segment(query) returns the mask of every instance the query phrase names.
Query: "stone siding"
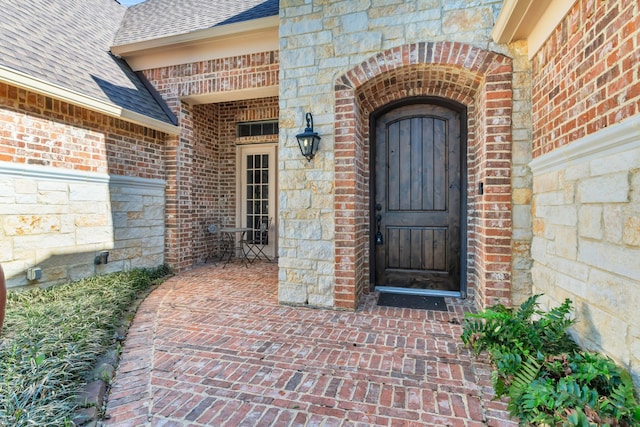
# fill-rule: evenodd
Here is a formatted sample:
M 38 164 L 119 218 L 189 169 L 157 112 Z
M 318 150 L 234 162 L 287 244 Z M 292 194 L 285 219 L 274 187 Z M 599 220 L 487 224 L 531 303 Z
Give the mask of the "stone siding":
M 578 0 L 574 6 L 533 60 L 533 176 L 533 292 L 545 294 L 544 304 L 555 305 L 570 297 L 575 303 L 577 325 L 574 330 L 577 340 L 586 347 L 604 352 L 632 371 L 636 384 L 640 384 L 640 318 L 637 307 L 640 302 L 640 99 L 640 6 L 637 2 Z
M 526 145 L 530 141 L 528 107 L 529 70 L 521 46 L 497 46 L 490 43 L 489 35 L 502 1 L 463 2 L 453 1 L 360 2 L 344 1 L 303 3 L 281 0 L 280 45 L 281 75 L 280 107 L 280 189 L 281 193 L 280 272 L 279 300 L 285 303 L 355 309 L 360 296 L 370 288 L 369 257 L 370 228 L 368 187 L 369 165 L 369 114 L 388 103 L 412 96 L 434 96 L 455 101 L 467 108 L 469 180 L 467 184 L 469 215 L 467 240 L 469 247 L 468 264 L 469 291 L 482 305 L 498 301 L 511 303 L 511 270 L 518 270 L 517 278 L 528 283 L 529 235 L 525 230 L 530 223 L 530 173 L 525 166 L 531 157 Z M 314 114 L 315 129 L 322 137 L 319 154 L 310 163 L 301 158 L 294 135 L 304 129 L 304 112 Z M 512 237 L 517 230 L 520 249 L 517 262 L 511 257 Z M 517 228 L 512 228 L 511 203 L 521 206 Z M 518 157 L 512 161 L 512 129 L 517 129 Z M 513 98 L 518 100 L 518 123 L 514 124 L 512 118 Z M 481 180 L 486 184 L 484 198 L 479 198 L 476 191 Z M 518 198 L 511 198 L 512 181 L 517 184 Z M 513 68 L 511 58 L 517 58 L 517 70 Z M 526 286 L 518 286 L 519 290 L 527 296 Z
M 14 87 L 0 84 L 0 120 L 4 123 L 0 138 L 0 186 L 3 190 L 0 196 L 0 259 L 10 286 L 47 285 L 97 274 L 137 267 L 154 267 L 164 262 L 164 134 Z M 29 282 L 26 277 L 26 270 L 31 267 L 42 267 L 42 280 Z M 109 251 L 108 264 L 94 265 L 95 256 L 102 250 Z

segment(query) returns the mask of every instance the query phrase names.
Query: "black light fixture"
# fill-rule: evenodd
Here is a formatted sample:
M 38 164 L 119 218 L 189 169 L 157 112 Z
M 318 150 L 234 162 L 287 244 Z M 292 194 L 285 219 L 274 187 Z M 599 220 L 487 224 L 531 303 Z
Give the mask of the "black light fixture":
M 313 132 L 313 119 L 312 115 L 309 111 L 305 116 L 306 122 L 307 123 L 304 132 L 297 135 L 296 136 L 302 154 L 309 162 L 314 157 L 317 152 L 319 145 L 320 137 L 317 132 Z

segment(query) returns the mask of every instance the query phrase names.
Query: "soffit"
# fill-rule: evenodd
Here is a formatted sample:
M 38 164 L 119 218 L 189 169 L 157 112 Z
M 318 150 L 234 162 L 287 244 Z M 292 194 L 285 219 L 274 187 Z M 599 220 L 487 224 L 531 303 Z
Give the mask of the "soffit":
M 527 40 L 529 57 L 532 58 L 545 42 L 556 27 L 566 15 L 577 0 L 505 0 L 491 35 L 496 43 L 509 43 L 520 40 Z

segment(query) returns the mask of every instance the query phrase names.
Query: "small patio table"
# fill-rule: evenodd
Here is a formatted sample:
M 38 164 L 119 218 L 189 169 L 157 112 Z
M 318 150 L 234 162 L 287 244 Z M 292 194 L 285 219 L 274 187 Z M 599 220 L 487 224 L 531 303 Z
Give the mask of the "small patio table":
M 249 228 L 239 227 L 224 227 L 219 230 L 220 231 L 224 249 L 220 260 L 223 261 L 228 252 L 228 257 L 223 266 L 224 269 L 234 255 L 239 258 L 247 269 L 249 260 L 243 244 L 242 242 L 245 240 L 245 234 L 252 229 Z

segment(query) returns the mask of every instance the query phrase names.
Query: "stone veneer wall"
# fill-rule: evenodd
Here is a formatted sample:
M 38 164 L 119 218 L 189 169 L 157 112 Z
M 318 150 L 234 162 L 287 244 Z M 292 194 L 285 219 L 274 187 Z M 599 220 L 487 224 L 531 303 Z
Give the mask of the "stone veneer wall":
M 137 267 L 154 267 L 164 262 L 164 134 L 12 86 L 0 83 L 0 189 L 0 259 L 10 286 L 46 285 L 102 273 Z M 35 266 L 42 267 L 42 281 L 27 282 L 26 269 Z M 109 264 L 94 266 L 95 255 L 102 250 L 109 250 Z
M 346 1 L 304 3 L 282 0 L 281 5 L 280 44 L 281 73 L 280 166 L 281 215 L 279 300 L 284 303 L 354 309 L 361 294 L 369 290 L 369 269 L 368 128 L 369 114 L 386 103 L 410 96 L 437 96 L 455 101 L 467 107 L 469 131 L 469 202 L 470 290 L 482 305 L 498 301 L 509 303 L 529 294 L 525 286 L 516 287 L 523 295 L 511 295 L 511 271 L 517 271 L 518 280 L 528 281 L 529 235 L 523 230 L 530 229 L 529 197 L 512 200 L 511 189 L 530 194 L 531 183 L 529 171 L 525 166 L 530 159 L 529 115 L 528 66 L 521 46 L 496 46 L 490 43 L 489 34 L 502 2 L 486 0 L 469 5 L 466 1 L 409 1 L 393 4 Z M 301 158 L 294 136 L 304 128 L 303 117 L 308 110 L 314 114 L 315 129 L 322 137 L 319 154 L 310 163 Z M 516 230 L 520 244 L 516 264 L 511 252 Z M 525 217 L 512 220 L 512 203 L 525 207 L 517 211 Z M 480 179 L 485 181 L 485 197 L 477 198 L 476 191 Z
M 169 138 L 167 144 L 167 181 L 166 254 L 167 262 L 178 271 L 186 269 L 205 259 L 208 250 L 205 224 L 212 220 L 226 224 L 231 218 L 235 218 L 235 148 L 229 140 L 229 125 L 235 129 L 235 121 L 254 120 L 250 117 L 274 118 L 273 98 L 250 100 L 245 104 L 224 103 L 201 105 L 190 105 L 182 101 L 182 97 L 193 97 L 256 88 L 278 86 L 279 52 L 262 52 L 231 57 L 165 67 L 142 71 L 178 118 L 181 131 L 180 136 Z M 232 120 L 224 108 L 236 111 Z M 206 189 L 215 189 L 208 193 Z
M 640 231 L 640 7 L 637 2 L 579 0 L 533 59 L 533 105 L 534 159 L 531 163 L 533 174 L 533 269 L 534 293 L 544 293 L 543 305 L 557 305 L 567 298 L 574 300 L 577 322 L 574 331 L 579 342 L 587 348 L 601 350 L 632 371 L 636 384 L 640 384 Z

